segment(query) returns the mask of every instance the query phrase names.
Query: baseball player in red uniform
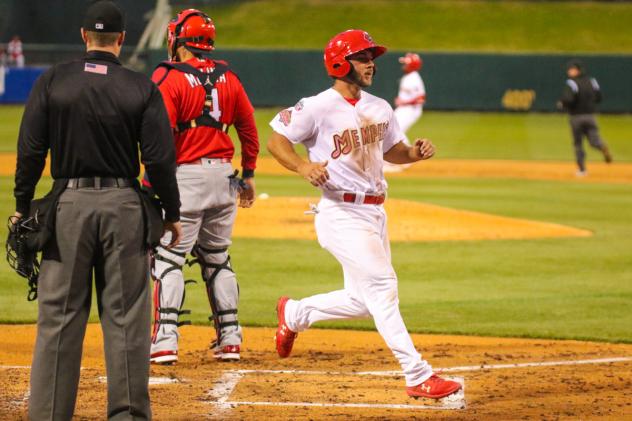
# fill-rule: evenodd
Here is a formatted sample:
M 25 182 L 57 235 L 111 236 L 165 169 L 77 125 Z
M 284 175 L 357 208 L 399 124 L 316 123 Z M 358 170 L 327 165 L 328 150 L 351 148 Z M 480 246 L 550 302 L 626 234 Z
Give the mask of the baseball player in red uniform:
M 281 297 L 277 304 L 278 328 L 276 334 L 276 348 L 280 357 L 289 357 L 297 334 L 318 321 L 372 316 L 379 332 L 401 365 L 406 380 L 407 394 L 412 397 L 442 398 L 458 391 L 461 384 L 438 377 L 417 351 L 400 315 L 396 274 L 392 266 L 385 211 L 383 206 L 387 187 L 383 174 L 383 161 L 403 164 L 431 158 L 434 154 L 434 147 L 428 139 L 417 139 L 412 146 L 407 146 L 390 104 L 364 91 L 372 83 L 376 68 L 373 60 L 385 53 L 386 48 L 375 43 L 367 32 L 359 30 L 349 30 L 335 36 L 325 48 L 324 61 L 328 74 L 334 79 L 333 87 L 317 95 L 300 100 L 295 106 L 282 111 L 270 122 L 273 132 L 267 148 L 283 166 L 297 173 L 322 190 L 322 197 L 315 212 L 315 226 L 319 243 L 335 257 L 343 267 L 344 289 L 297 300 Z M 309 154 L 307 161 L 296 153 L 294 147 L 303 144 Z
M 169 249 L 159 246 L 153 256 L 154 300 L 155 321 L 152 341 L 151 362 L 169 364 L 176 362 L 178 357 L 178 329 L 185 294 L 185 283 L 182 272 L 188 252 L 192 254 L 201 267 L 216 330 L 215 357 L 221 360 L 239 360 L 242 335 L 237 316 L 239 290 L 228 252 L 236 213 L 237 199 L 240 207 L 251 207 L 255 199 L 254 173 L 259 147 L 258 136 L 253 115 L 254 110 L 240 81 L 225 62 L 208 58 L 207 54 L 214 49 L 215 31 L 214 22 L 205 14 L 192 8 L 181 12 L 168 25 L 168 61 L 161 63 L 151 77 L 161 91 L 175 137 L 177 158 L 177 178 L 181 196 L 181 217 L 183 236 L 179 246 Z M 228 133 L 230 126 L 235 128 L 241 144 L 243 181 L 236 177 L 231 164 L 235 149 Z M 162 246 L 169 243 L 168 233 L 162 240 Z

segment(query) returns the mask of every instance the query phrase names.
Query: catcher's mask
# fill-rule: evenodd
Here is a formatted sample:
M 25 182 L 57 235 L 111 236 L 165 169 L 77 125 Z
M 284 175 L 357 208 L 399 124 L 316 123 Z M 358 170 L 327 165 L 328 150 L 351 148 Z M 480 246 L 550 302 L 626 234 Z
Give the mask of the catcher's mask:
M 188 9 L 179 13 L 175 18 L 170 21 L 167 31 L 168 57 L 169 61 L 177 61 L 176 51 L 179 46 L 183 46 L 196 55 L 211 52 L 214 48 L 214 41 L 216 33 L 215 26 L 212 20 L 204 13 L 196 9 Z
M 19 275 L 27 279 L 29 288 L 27 300 L 32 301 L 37 298 L 37 285 L 40 265 L 37 256 L 37 251 L 34 251 L 32 246 L 29 241 L 28 235 L 39 231 L 39 224 L 35 217 L 24 217 L 20 218 L 13 216 L 8 220 L 8 237 L 6 243 L 6 255 L 7 261 L 12 269 Z

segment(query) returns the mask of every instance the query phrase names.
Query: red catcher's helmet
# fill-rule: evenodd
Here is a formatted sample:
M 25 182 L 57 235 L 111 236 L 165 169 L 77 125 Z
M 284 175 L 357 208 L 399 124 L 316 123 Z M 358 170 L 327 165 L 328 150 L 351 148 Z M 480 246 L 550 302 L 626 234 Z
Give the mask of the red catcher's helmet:
M 200 11 L 195 9 L 188 9 L 179 13 L 175 18 L 171 20 L 168 26 L 168 50 L 169 60 L 175 61 L 177 48 L 182 45 L 194 53 L 202 53 L 214 50 L 214 41 L 216 33 L 214 23 L 207 15 Z
M 423 61 L 418 54 L 414 53 L 408 53 L 403 57 L 399 57 L 399 62 L 403 64 L 405 73 L 409 73 L 413 71 L 417 71 L 421 69 Z
M 351 64 L 347 61 L 347 57 L 361 51 L 369 49 L 372 50 L 374 59 L 385 53 L 387 49 L 383 46 L 377 45 L 369 34 L 362 30 L 354 30 L 352 29 L 338 34 L 331 39 L 327 45 L 324 52 L 324 61 L 327 72 L 330 76 L 340 78 L 346 76 L 352 68 Z

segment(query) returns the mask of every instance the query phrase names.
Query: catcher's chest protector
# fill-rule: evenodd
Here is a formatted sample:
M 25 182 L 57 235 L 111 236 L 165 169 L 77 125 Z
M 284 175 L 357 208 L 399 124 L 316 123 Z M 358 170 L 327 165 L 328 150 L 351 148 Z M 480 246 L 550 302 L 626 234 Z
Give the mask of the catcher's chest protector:
M 205 90 L 205 97 L 204 106 L 201 114 L 197 117 L 191 120 L 183 122 L 177 122 L 176 126 L 176 130 L 180 132 L 200 126 L 212 127 L 225 132 L 228 131 L 229 125 L 222 123 L 213 117 L 213 92 L 217 80 L 229 70 L 228 65 L 222 63 L 216 62 L 212 73 L 203 72 L 186 63 L 161 62 L 157 67 L 164 67 L 168 69 L 162 80 L 157 83 L 158 86 L 164 80 L 171 69 L 195 76 L 199 81 Z

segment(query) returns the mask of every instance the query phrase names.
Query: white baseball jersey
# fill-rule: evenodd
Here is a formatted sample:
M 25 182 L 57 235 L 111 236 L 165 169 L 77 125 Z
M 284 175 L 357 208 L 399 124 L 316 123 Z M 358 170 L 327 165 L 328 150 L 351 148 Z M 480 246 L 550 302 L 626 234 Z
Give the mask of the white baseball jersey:
M 400 100 L 406 102 L 415 100 L 421 97 L 425 98 L 426 92 L 424 83 L 419 73 L 414 71 L 403 76 L 400 82 L 398 97 Z M 423 105 L 420 104 L 415 106 L 421 107 Z
M 295 106 L 279 112 L 270 123 L 274 131 L 284 136 L 294 144 L 302 144 L 306 147 L 310 161 L 315 162 L 328 161 L 327 170 L 330 176 L 329 181 L 323 186 L 323 190 L 383 194 L 386 190 L 387 185 L 383 175 L 383 154 L 404 138 L 390 105 L 382 99 L 363 91 L 359 101 L 353 106 L 338 92 L 331 88 L 319 94 L 300 100 Z

